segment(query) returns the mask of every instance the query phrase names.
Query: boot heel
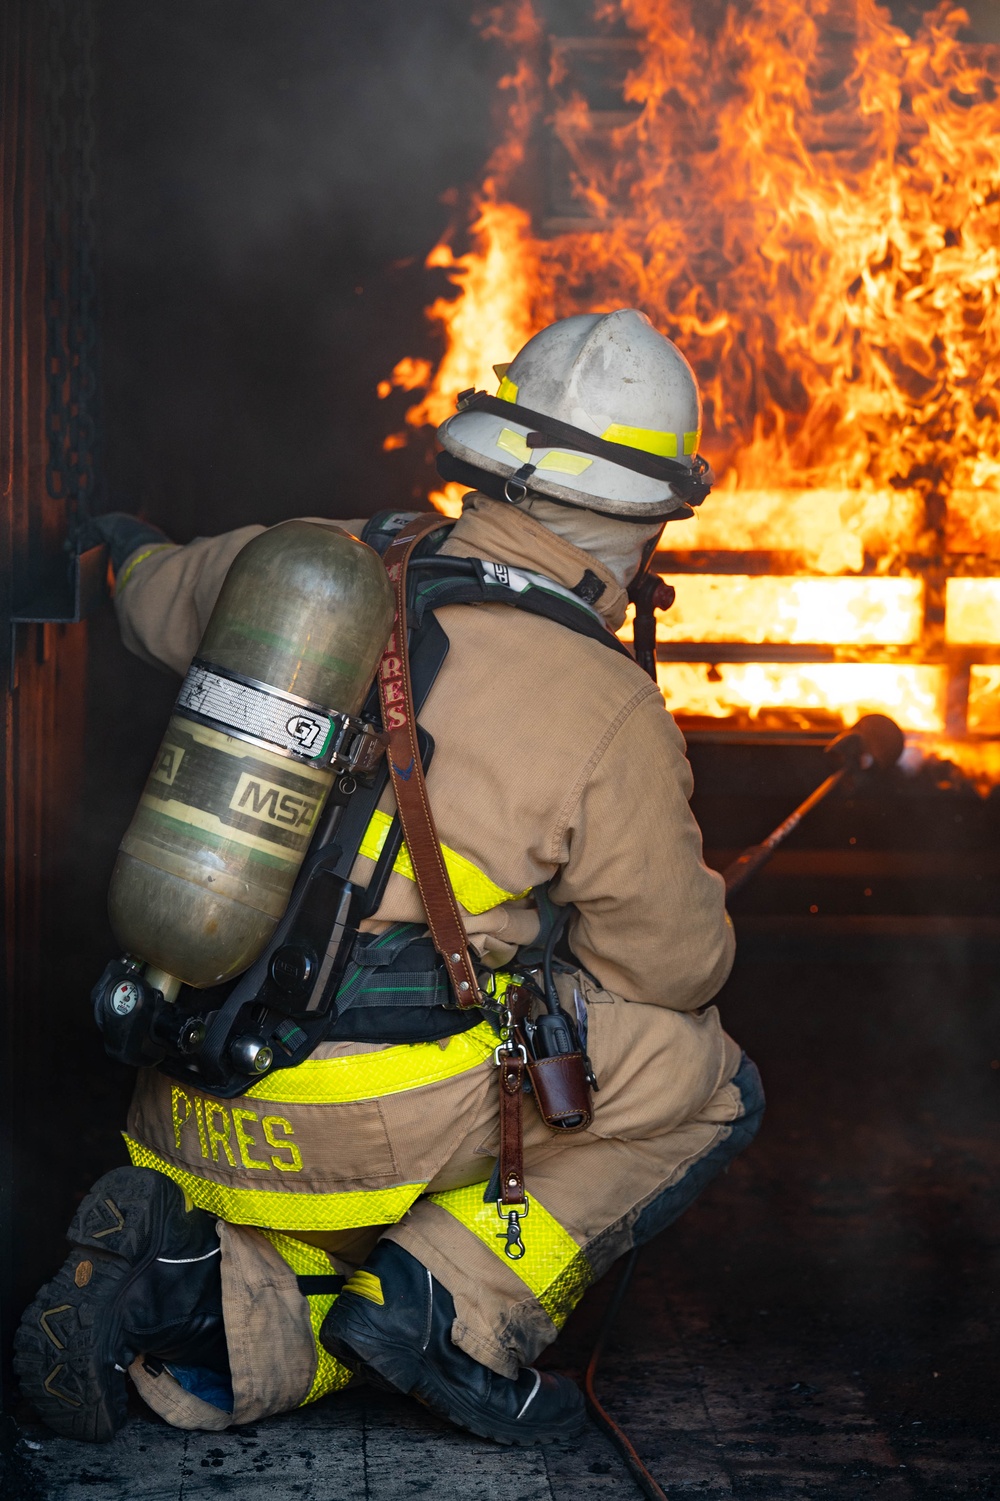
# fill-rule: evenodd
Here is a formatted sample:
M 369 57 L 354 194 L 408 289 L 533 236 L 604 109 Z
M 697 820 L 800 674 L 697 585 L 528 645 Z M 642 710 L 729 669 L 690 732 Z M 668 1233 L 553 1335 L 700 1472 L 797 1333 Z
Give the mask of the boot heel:
M 152 1170 L 122 1167 L 105 1174 L 81 1203 L 68 1228 L 67 1238 L 71 1243 L 124 1258 L 133 1263 L 148 1247 L 152 1224 L 162 1217 L 172 1198 L 180 1192 L 170 1180 Z
M 349 1342 L 349 1330 L 345 1339 L 343 1333 L 330 1337 L 324 1330 L 323 1345 L 339 1361 L 378 1389 L 398 1393 L 409 1394 L 420 1378 L 420 1363 L 409 1350 L 385 1345 L 376 1345 L 373 1359 L 361 1354 Z M 365 1350 L 369 1342 L 360 1338 L 358 1344 Z

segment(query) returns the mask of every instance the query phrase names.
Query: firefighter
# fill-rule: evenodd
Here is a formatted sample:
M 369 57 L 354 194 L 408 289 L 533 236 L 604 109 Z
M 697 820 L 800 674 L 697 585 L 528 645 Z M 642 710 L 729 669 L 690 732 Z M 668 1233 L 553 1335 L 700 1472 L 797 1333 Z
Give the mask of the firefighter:
M 111 1170 L 84 1200 L 70 1226 L 71 1256 L 24 1315 L 16 1348 L 21 1387 L 47 1424 L 73 1438 L 108 1440 L 125 1419 L 127 1375 L 154 1411 L 179 1428 L 222 1429 L 292 1409 L 366 1376 L 414 1398 L 471 1433 L 513 1444 L 573 1437 L 586 1421 L 581 1394 L 568 1378 L 532 1367 L 588 1287 L 621 1255 L 667 1227 L 754 1136 L 764 1107 L 757 1071 L 723 1029 L 713 1000 L 728 975 L 735 948 L 720 877 L 703 864 L 683 740 L 651 679 L 615 645 L 628 594 L 667 522 L 687 516 L 707 490 L 695 376 L 680 351 L 634 309 L 563 319 L 536 335 L 506 368 L 496 398 L 465 397 L 440 430 L 442 475 L 468 484 L 463 513 L 440 548 L 442 558 L 482 560 L 514 595 L 530 586 L 561 606 L 558 618 L 493 602 L 444 604 L 436 613 L 451 647 L 419 717 L 436 744 L 426 787 L 471 946 L 486 975 L 521 966 L 558 908 L 571 914 L 555 982 L 561 1004 L 581 1033 L 597 1084 L 590 1127 L 564 1136 L 525 1105 L 524 1154 L 528 1207 L 514 1258 L 487 1186 L 499 1151 L 494 1026 L 487 1012 L 453 1009 L 405 848 L 355 946 L 328 1034 L 309 1059 L 225 1100 L 153 1068 L 141 1070 L 125 1134 L 132 1165 Z M 255 525 L 181 546 L 134 519 L 116 514 L 92 524 L 110 546 L 124 643 L 147 661 L 185 672 L 233 558 L 262 528 Z M 357 853 L 355 879 L 368 882 L 394 807 L 390 788 Z M 371 522 L 338 526 L 373 539 Z

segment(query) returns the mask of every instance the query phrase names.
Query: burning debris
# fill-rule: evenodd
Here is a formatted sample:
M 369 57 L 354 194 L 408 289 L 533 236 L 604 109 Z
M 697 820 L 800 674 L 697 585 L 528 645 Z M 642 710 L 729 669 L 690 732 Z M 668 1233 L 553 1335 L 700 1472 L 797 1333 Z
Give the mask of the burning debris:
M 964 738 L 966 763 L 980 754 L 967 736 L 1000 732 L 1000 572 L 993 557 L 1000 546 L 1000 97 L 1000 48 L 963 42 L 964 11 L 943 4 L 912 38 L 869 0 L 766 0 L 749 7 L 692 4 L 690 0 L 605 0 L 578 37 L 551 36 L 541 4 L 518 0 L 493 12 L 488 27 L 510 43 L 517 62 L 504 84 L 506 128 L 473 201 L 466 253 L 439 244 L 428 259 L 457 289 L 428 308 L 446 343 L 436 370 L 406 357 L 380 389 L 423 392 L 405 416 L 411 432 L 449 416 L 458 390 L 489 385 L 493 367 L 553 317 L 632 304 L 679 343 L 695 367 L 705 398 L 704 449 L 721 478 L 703 514 L 666 532 L 659 569 L 678 589 L 674 611 L 660 617 L 660 683 L 668 705 L 687 726 L 774 722 L 822 727 L 880 709 L 913 731 Z M 431 497 L 442 510 L 456 506 L 461 489 L 453 485 Z M 547 211 L 539 211 L 536 187 L 548 153 Z

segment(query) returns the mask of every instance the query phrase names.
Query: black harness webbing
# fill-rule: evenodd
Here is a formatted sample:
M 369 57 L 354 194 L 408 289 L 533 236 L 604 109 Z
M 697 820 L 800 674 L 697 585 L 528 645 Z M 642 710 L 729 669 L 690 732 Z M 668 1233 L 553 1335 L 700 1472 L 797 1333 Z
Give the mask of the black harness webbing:
M 415 555 L 409 567 L 414 580 L 410 608 L 414 627 L 418 633 L 427 613 L 451 604 L 501 603 L 553 621 L 631 658 L 631 653 L 606 626 L 591 602 L 603 591 L 599 580 L 588 570 L 573 590 L 538 573 L 506 564 L 479 559 L 441 556 L 438 551 L 446 536 L 444 526 Z M 362 539 L 382 554 L 392 538 L 416 513 L 384 512 L 373 517 L 362 532 Z
M 344 810 L 332 835 L 319 828 L 283 916 L 264 952 L 236 983 L 216 1011 L 208 1014 L 205 1040 L 195 1059 L 169 1059 L 158 1066 L 171 1076 L 195 1082 L 224 1098 L 235 1097 L 260 1079 L 235 1072 L 228 1059 L 233 1040 L 243 1032 L 267 1038 L 275 1056 L 266 1072 L 298 1065 L 326 1038 L 384 1042 L 430 1041 L 464 1031 L 482 1021 L 481 1010 L 459 1011 L 450 1003 L 448 984 L 432 945 L 419 924 L 397 924 L 382 934 L 360 934 L 358 924 L 377 910 L 403 840 L 399 819 L 393 818 L 367 888 L 355 887 L 350 877 L 389 776 L 384 760 L 368 784 L 349 791 L 338 780 L 329 803 Z M 434 612 L 449 604 L 501 603 L 546 618 L 630 657 L 587 600 L 540 574 L 483 560 L 442 557 L 436 553 L 451 526 L 443 520 L 441 528 L 420 545 L 412 563 L 410 656 L 415 708 L 422 708 L 448 652 L 449 641 Z M 361 538 L 381 554 L 414 513 L 382 512 L 365 525 Z M 304 950 L 318 957 L 314 973 L 300 976 L 282 969 L 283 956 Z M 434 750 L 432 738 L 421 730 L 421 758 L 426 770 Z M 379 718 L 377 687 L 371 690 L 364 717 Z M 596 580 L 587 573 L 577 587 L 589 591 Z

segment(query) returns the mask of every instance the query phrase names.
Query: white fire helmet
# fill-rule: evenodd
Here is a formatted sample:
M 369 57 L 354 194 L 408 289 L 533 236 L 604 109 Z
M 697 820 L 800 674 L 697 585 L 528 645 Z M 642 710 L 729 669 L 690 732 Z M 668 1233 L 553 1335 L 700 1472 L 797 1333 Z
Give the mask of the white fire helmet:
M 701 405 L 695 375 L 681 351 L 639 311 L 626 308 L 607 314 L 581 314 L 558 321 L 534 336 L 507 367 L 496 367 L 501 379 L 497 397 L 466 391 L 459 398 L 459 411 L 437 430 L 443 448 L 461 462 L 506 478 L 506 498 L 517 501 L 529 490 L 575 506 L 617 517 L 640 519 L 691 513 L 687 506 L 701 504 L 711 485 L 711 471 L 697 452 L 701 425 Z

